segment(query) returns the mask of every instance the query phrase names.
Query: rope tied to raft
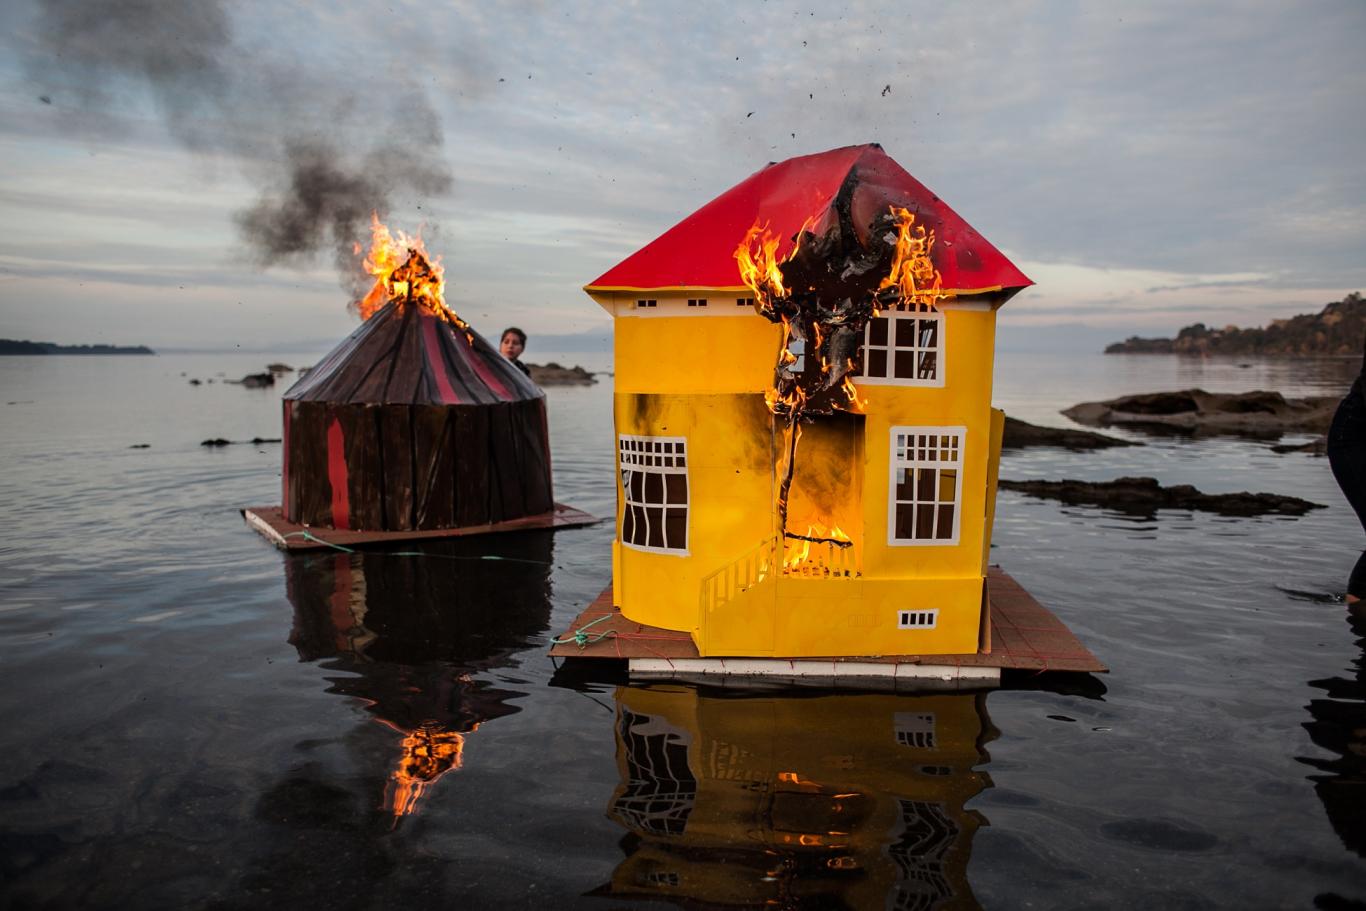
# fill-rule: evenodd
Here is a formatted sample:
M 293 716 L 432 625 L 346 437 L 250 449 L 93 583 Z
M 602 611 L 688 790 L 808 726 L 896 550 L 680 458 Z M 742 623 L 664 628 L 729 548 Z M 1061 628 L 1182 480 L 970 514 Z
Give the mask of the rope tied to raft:
M 595 634 L 590 637 L 586 631 L 593 626 L 611 618 L 614 614 L 608 613 L 601 616 L 574 631 L 571 636 L 564 638 L 552 638 L 551 643 L 557 645 L 568 644 L 572 642 L 582 649 L 588 645 L 616 635 L 616 630 L 608 630 Z

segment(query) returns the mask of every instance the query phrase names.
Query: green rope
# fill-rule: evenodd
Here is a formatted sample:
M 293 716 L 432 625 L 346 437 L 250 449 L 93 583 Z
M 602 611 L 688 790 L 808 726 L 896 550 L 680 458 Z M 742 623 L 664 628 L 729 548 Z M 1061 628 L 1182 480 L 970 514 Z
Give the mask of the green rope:
M 609 630 L 596 634 L 591 638 L 585 631 L 595 625 L 611 618 L 613 614 L 607 613 L 579 628 L 570 637 L 562 639 L 552 637 L 551 642 L 556 645 L 574 643 L 581 649 L 590 644 L 595 643 L 616 634 L 616 630 Z
M 496 555 L 480 555 L 472 556 L 439 554 L 417 551 L 372 551 L 376 554 L 392 556 L 426 557 L 438 559 L 459 560 L 488 560 L 523 563 L 546 566 L 554 565 L 549 561 L 545 561 Z M 284 534 L 282 538 L 301 537 L 307 540 L 347 554 L 357 554 L 358 550 L 319 538 L 306 530 Z

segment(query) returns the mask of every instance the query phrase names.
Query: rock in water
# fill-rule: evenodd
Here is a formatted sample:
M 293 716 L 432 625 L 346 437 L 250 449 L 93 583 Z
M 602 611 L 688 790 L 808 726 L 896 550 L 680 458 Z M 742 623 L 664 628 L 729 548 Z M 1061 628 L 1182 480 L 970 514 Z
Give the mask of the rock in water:
M 1101 506 L 1128 514 L 1153 517 L 1159 509 L 1199 510 L 1227 516 L 1249 517 L 1269 514 L 1300 516 L 1314 509 L 1327 508 L 1321 504 L 1279 494 L 1242 492 L 1226 494 L 1205 494 L 1189 484 L 1163 488 L 1156 479 L 1148 477 L 1123 477 L 1113 481 L 1095 482 L 1068 479 L 1060 481 L 1033 480 L 1017 481 L 1001 479 L 998 487 L 1040 498 L 1055 499 L 1067 504 Z

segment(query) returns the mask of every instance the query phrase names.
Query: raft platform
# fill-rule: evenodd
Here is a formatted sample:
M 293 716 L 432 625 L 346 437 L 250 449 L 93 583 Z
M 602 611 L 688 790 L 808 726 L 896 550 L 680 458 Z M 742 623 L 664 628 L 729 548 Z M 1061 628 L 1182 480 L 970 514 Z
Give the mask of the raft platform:
M 378 531 L 327 529 L 301 525 L 285 520 L 281 506 L 243 508 L 241 513 L 248 524 L 278 548 L 290 552 L 404 542 L 408 541 L 442 539 L 502 532 L 575 527 L 596 524 L 600 519 L 573 507 L 556 503 L 554 509 L 545 513 L 489 524 L 430 530 Z
M 989 632 L 979 653 L 959 655 L 913 655 L 806 658 L 701 657 L 688 633 L 643 625 L 625 618 L 613 604 L 611 585 L 577 617 L 550 650 L 550 656 L 577 662 L 625 662 L 630 679 L 669 679 L 729 686 L 764 684 L 885 689 L 904 691 L 987 689 L 1000 686 L 1002 671 L 1104 673 L 1108 670 L 1052 612 L 1042 606 L 1009 575 L 993 565 L 987 576 Z M 575 632 L 582 630 L 583 644 L 575 642 Z

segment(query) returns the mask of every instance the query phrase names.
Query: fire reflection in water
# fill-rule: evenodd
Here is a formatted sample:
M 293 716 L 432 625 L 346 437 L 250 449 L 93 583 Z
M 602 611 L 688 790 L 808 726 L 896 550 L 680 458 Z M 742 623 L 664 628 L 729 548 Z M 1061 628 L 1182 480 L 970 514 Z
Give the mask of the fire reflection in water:
M 687 686 L 617 689 L 616 738 L 620 780 L 607 814 L 630 832 L 623 842 L 627 857 L 595 895 L 744 907 L 881 907 L 905 909 L 976 907 L 966 876 L 971 839 L 983 819 L 964 804 L 991 784 L 987 774 L 973 769 L 987 758 L 983 745 L 996 735 L 985 713 L 985 696 L 860 694 L 782 698 L 712 695 Z
M 304 661 L 331 659 L 325 666 L 348 674 L 329 678 L 329 692 L 361 699 L 375 720 L 398 735 L 397 756 L 387 778 L 384 807 L 396 819 L 415 813 L 424 794 L 442 777 L 462 767 L 469 735 L 484 722 L 519 711 L 508 703 L 522 694 L 493 688 L 474 678 L 477 673 L 508 663 L 511 655 L 548 626 L 553 538 L 549 532 L 532 532 L 504 538 L 495 544 L 454 541 L 422 544 L 423 556 L 404 556 L 380 552 L 287 556 L 287 594 L 296 611 L 290 641 Z M 498 554 L 491 559 L 481 552 L 492 549 Z

